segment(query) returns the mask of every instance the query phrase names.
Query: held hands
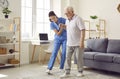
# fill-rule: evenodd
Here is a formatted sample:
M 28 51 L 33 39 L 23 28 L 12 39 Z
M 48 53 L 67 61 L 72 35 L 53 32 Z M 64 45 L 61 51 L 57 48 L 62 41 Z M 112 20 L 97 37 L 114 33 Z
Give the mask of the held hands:
M 60 29 L 65 29 L 66 28 L 65 24 L 60 23 L 59 25 Z
M 67 28 L 66 27 L 65 24 L 60 23 L 59 25 L 60 29 L 57 33 L 57 35 L 60 35 L 62 33 L 63 29 Z

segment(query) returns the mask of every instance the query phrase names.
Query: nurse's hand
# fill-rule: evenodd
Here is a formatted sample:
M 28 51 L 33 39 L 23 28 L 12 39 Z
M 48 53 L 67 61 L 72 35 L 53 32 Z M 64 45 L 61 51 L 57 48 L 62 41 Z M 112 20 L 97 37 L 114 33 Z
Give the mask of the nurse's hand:
M 62 29 L 66 29 L 66 25 L 61 23 L 60 22 L 59 27 Z

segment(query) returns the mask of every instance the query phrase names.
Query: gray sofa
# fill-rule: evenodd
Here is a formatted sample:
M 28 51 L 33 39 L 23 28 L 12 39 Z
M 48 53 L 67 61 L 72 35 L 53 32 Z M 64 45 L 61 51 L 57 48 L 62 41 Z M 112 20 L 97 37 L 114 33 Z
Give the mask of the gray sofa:
M 110 39 L 105 38 L 103 39 L 88 39 L 87 42 L 87 48 L 85 48 L 84 57 L 84 65 L 92 68 L 104 70 L 118 72 L 120 73 L 120 40 Z

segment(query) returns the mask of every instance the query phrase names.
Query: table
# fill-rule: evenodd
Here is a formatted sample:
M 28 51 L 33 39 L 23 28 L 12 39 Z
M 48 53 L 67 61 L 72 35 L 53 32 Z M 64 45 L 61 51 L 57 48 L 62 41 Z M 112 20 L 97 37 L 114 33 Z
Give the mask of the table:
M 41 47 L 43 45 L 48 45 L 52 40 L 41 41 L 39 40 L 32 40 L 31 42 L 33 46 L 33 50 L 32 55 L 31 64 L 33 61 L 35 52 L 36 46 L 40 46 Z

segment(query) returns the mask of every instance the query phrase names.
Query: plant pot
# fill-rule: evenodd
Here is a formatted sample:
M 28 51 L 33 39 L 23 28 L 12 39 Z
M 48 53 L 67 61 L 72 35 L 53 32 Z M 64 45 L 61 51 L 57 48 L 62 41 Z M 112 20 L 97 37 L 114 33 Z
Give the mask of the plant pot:
M 8 18 L 8 15 L 5 15 L 5 18 Z

